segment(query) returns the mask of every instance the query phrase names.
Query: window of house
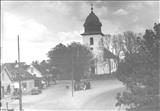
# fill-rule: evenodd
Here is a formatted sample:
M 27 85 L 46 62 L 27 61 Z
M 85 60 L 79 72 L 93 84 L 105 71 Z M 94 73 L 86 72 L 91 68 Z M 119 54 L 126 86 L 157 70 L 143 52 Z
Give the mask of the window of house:
M 31 73 L 34 73 L 34 70 L 32 66 L 31 69 Z
M 4 80 L 4 73 L 2 73 L 2 80 Z
M 25 88 L 27 87 L 27 84 L 26 83 L 22 83 L 22 87 Z
M 90 40 L 90 45 L 93 45 L 94 43 L 93 37 L 91 37 Z

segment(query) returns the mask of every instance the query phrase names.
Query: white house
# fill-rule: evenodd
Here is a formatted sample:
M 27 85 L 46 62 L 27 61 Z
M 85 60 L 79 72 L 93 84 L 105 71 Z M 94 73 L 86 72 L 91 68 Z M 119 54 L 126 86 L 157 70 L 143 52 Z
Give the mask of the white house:
M 20 67 L 18 68 L 16 68 L 17 63 L 6 63 L 2 65 L 1 76 L 1 91 L 2 97 L 5 95 L 9 94 L 13 94 L 14 90 L 19 88 L 19 80 L 21 80 L 22 92 L 23 93 L 29 93 L 34 87 L 34 83 L 33 76 L 29 73 L 26 71 L 26 67 L 23 66 L 28 66 L 24 64 L 26 63 L 20 63 Z
M 39 78 L 42 78 L 43 76 L 42 72 L 40 72 L 36 66 L 32 64 L 33 65 L 29 65 L 31 66 L 26 70 L 31 74 L 34 75 Z
M 37 81 L 35 84 L 35 86 L 39 86 L 40 84 L 44 84 L 48 85 L 49 83 L 52 79 L 52 74 L 46 69 L 38 64 L 31 64 L 30 67 L 28 67 L 27 71 L 32 75 L 37 78 L 35 78 L 35 81 Z M 39 84 L 38 82 L 39 80 Z

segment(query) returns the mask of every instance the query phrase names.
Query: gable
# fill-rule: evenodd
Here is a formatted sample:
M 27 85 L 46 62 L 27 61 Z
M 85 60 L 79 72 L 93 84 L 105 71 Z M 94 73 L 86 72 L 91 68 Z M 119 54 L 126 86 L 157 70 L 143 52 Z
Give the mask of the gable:
M 4 67 L 1 72 L 1 79 L 2 85 L 7 83 L 8 84 L 13 82 L 13 81 L 10 76 L 9 72 L 8 72 L 6 67 Z
M 42 77 L 42 73 L 32 65 L 26 70 L 31 74 L 34 75 L 36 75 L 36 77 Z
M 33 76 L 24 69 L 23 66 L 17 69 L 16 67 L 15 69 L 15 65 L 17 64 L 13 63 L 5 63 L 3 69 L 10 79 L 12 81 L 18 81 L 19 79 L 22 80 L 28 80 L 33 78 Z

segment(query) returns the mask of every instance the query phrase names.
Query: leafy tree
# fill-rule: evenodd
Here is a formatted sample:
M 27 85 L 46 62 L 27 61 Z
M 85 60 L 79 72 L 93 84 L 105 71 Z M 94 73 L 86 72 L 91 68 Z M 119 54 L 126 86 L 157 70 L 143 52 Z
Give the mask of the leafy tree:
M 116 106 L 120 106 L 122 105 L 126 106 L 127 110 L 131 111 L 132 110 L 136 110 L 137 108 L 141 108 L 147 105 L 149 105 L 158 97 L 159 81 L 159 62 L 158 64 L 159 58 L 159 51 L 160 35 L 159 37 L 160 29 L 160 24 L 155 24 L 154 26 L 154 30 L 146 30 L 145 35 L 144 33 L 143 39 L 138 38 L 136 44 L 137 47 L 133 50 L 129 50 L 133 52 L 127 52 L 125 56 L 125 61 L 120 62 L 118 66 L 117 75 L 118 79 L 123 82 L 126 86 L 127 87 L 127 91 L 117 94 L 117 98 L 118 102 L 117 102 Z
M 39 61 L 35 60 L 37 61 L 32 61 L 32 64 L 34 64 L 38 65 L 39 63 Z
M 68 66 L 65 65 L 70 63 L 68 62 L 71 60 L 65 58 L 69 58 L 69 55 L 67 54 L 68 48 L 64 45 L 60 43 L 60 44 L 57 45 L 52 49 L 48 52 L 49 61 L 48 59 L 50 66 L 50 71 L 53 73 L 55 73 L 55 69 L 57 74 L 57 72 L 59 72 L 58 74 L 63 74 L 67 75 L 68 73 Z
M 66 46 L 62 44 L 57 45 L 57 46 L 50 51 L 48 52 L 48 56 L 50 59 L 50 63 L 55 67 L 61 70 L 62 73 L 68 74 L 68 76 L 71 76 L 71 73 L 74 73 L 74 79 L 77 81 L 79 81 L 83 76 L 85 72 L 85 71 L 89 70 L 91 63 L 92 59 L 92 55 L 91 51 L 85 46 L 78 43 L 75 42 L 71 44 L 67 46 Z

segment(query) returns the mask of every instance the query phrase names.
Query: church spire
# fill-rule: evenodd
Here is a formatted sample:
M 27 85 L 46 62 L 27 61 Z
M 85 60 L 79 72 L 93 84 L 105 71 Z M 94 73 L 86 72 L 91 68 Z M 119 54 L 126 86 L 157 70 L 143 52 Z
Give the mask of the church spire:
M 91 12 L 93 12 L 93 4 L 91 2 Z

